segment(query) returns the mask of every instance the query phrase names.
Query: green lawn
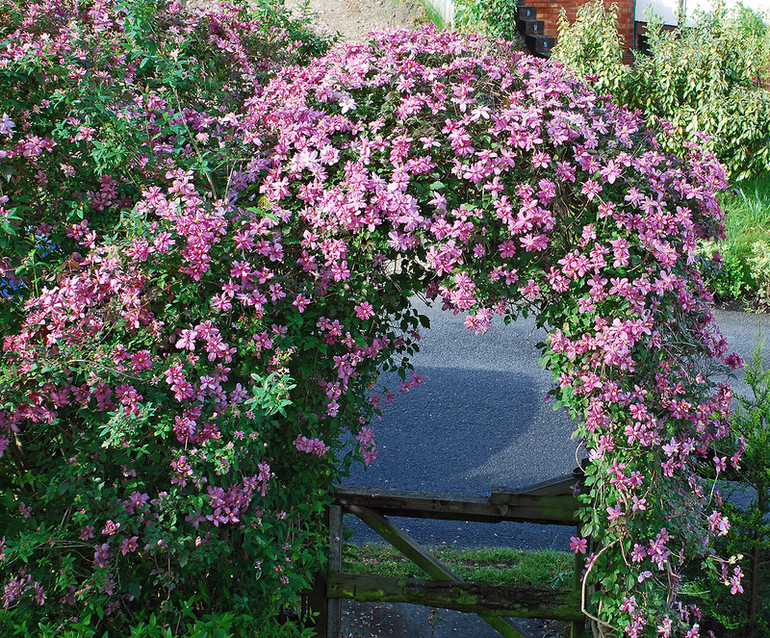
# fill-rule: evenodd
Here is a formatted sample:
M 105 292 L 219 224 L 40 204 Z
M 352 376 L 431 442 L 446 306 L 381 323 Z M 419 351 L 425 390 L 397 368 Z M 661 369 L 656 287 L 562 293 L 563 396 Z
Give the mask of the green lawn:
M 707 260 L 711 260 L 717 251 L 722 256 L 723 266 L 721 273 L 707 263 L 702 270 L 710 288 L 719 300 L 743 299 L 749 307 L 767 310 L 766 304 L 770 299 L 770 260 L 764 259 L 770 252 L 770 174 L 762 177 L 745 180 L 730 188 L 721 196 L 720 201 L 726 215 L 726 236 L 725 240 L 705 242 L 699 251 Z
M 534 551 L 500 548 L 461 549 L 447 546 L 437 546 L 428 548 L 434 556 L 449 567 L 461 578 L 469 582 L 520 587 L 550 587 L 556 589 L 570 589 L 573 585 L 575 560 L 572 554 L 549 549 Z M 380 543 L 367 543 L 363 545 L 345 544 L 343 554 L 343 571 L 352 573 L 399 577 L 425 578 L 426 574 L 420 568 L 389 545 Z

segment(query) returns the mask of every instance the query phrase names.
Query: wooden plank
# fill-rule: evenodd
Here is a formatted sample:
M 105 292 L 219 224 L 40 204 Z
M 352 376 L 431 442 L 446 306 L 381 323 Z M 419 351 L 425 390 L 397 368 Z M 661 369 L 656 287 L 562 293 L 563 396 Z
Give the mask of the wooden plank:
M 579 552 L 575 554 L 574 581 L 574 589 L 578 602 L 579 608 L 582 608 L 582 579 L 585 566 L 585 557 Z M 580 619 L 572 622 L 571 627 L 570 638 L 585 638 L 585 616 L 581 613 Z
M 505 638 L 534 638 L 527 631 L 510 618 L 485 614 L 476 614 L 483 620 L 493 628 Z
M 524 494 L 532 496 L 553 496 L 572 495 L 575 484 L 579 483 L 583 476 L 582 471 L 576 469 L 571 474 L 567 474 L 551 479 L 526 486 L 518 488 L 498 487 L 492 486 L 492 494 L 498 493 L 515 494 Z
M 498 492 L 493 492 L 490 498 L 491 503 L 500 507 L 505 513 L 509 520 L 517 520 L 547 524 L 557 524 L 574 526 L 578 524 L 576 515 L 580 505 L 572 495 L 550 496 L 535 496 L 527 494 L 518 494 Z
M 384 516 L 367 508 L 350 505 L 346 508 L 358 517 L 387 541 L 426 572 L 430 576 L 439 581 L 447 581 L 461 584 L 463 580 L 434 557 L 423 547 L 401 531 Z M 531 638 L 529 634 L 510 619 L 484 614 L 477 614 L 506 638 Z
M 331 574 L 326 595 L 366 602 L 402 602 L 457 610 L 461 612 L 483 614 L 489 616 L 513 616 L 521 618 L 536 618 L 558 620 L 568 622 L 581 621 L 583 617 L 580 611 L 580 598 L 578 592 L 566 590 L 560 591 L 486 585 L 449 581 L 414 579 L 344 573 Z
M 545 524 L 576 525 L 575 512 L 579 505 L 571 495 L 557 496 L 547 496 L 512 494 L 507 492 L 498 492 L 487 498 L 475 496 L 430 494 L 421 492 L 386 490 L 376 490 L 360 488 L 340 488 L 335 495 L 335 503 L 349 509 L 352 505 L 376 510 L 386 516 L 471 521 L 494 523 L 505 521 L 530 522 Z
M 438 560 L 423 547 L 401 531 L 389 520 L 383 516 L 369 509 L 356 506 L 349 506 L 349 510 L 357 516 L 371 528 L 434 579 L 445 581 L 462 582 L 461 578 L 450 569 Z

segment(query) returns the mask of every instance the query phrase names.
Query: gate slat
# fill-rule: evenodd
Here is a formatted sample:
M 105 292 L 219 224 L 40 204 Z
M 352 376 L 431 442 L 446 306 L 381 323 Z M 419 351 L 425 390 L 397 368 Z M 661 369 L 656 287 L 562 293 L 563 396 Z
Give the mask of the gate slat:
M 495 491 L 487 498 L 464 495 L 444 495 L 392 490 L 381 491 L 362 488 L 340 488 L 335 495 L 335 503 L 344 507 L 357 506 L 371 508 L 387 516 L 472 521 L 492 523 L 508 521 L 575 526 L 577 522 L 575 515 L 579 505 L 572 495 L 535 495 Z
M 566 622 L 581 621 L 583 617 L 580 608 L 580 593 L 573 590 L 560 590 L 521 588 L 461 582 L 430 580 L 347 573 L 330 573 L 328 584 L 328 595 L 363 602 L 398 602 L 450 609 L 467 613 L 557 620 Z
M 430 576 L 437 580 L 463 583 L 462 579 L 419 544 L 401 531 L 389 520 L 384 516 L 366 508 L 347 504 L 346 509 L 357 516 L 372 529 L 421 568 Z M 478 613 L 481 618 L 506 638 L 532 638 L 530 634 L 510 619 Z

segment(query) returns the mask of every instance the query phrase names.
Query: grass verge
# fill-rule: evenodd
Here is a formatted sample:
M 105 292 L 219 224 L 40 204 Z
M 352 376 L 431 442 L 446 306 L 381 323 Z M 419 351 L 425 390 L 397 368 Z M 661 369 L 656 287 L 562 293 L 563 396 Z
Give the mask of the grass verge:
M 726 226 L 727 232 L 726 242 L 741 255 L 749 255 L 752 247 L 757 241 L 770 239 L 770 175 L 740 182 L 738 187 L 727 191 L 722 198 L 722 206 L 727 212 Z
M 763 305 L 770 295 L 770 290 L 766 290 L 770 281 L 770 269 L 761 258 L 770 247 L 770 174 L 740 182 L 721 196 L 720 203 L 726 214 L 726 239 L 706 242 L 698 250 L 705 259 L 702 270 L 709 288 L 719 301 L 742 299 L 749 306 L 757 306 L 758 300 Z M 717 268 L 717 252 L 721 257 L 722 269 Z

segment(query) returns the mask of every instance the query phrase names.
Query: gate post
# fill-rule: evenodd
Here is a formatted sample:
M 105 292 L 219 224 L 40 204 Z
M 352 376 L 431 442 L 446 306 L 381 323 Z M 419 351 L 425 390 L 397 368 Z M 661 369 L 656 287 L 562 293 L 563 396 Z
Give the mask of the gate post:
M 328 522 L 330 549 L 329 563 L 327 573 L 342 572 L 343 531 L 342 516 L 342 507 L 338 505 L 330 505 L 328 511 Z M 330 598 L 326 597 L 326 606 L 327 626 L 325 638 L 340 638 L 341 630 L 341 600 L 337 598 Z M 324 579 L 324 588 L 326 588 L 326 578 Z
M 318 572 L 314 576 L 312 589 L 303 594 L 302 612 L 304 617 L 308 611 L 313 615 L 313 622 L 316 638 L 339 638 L 341 631 L 341 600 L 327 597 L 328 583 L 328 575 L 332 573 L 338 573 L 342 571 L 342 510 L 341 506 L 331 504 L 324 513 L 324 522 L 329 532 L 329 545 L 330 549 L 327 569 L 325 573 Z
M 580 600 L 582 601 L 582 576 L 585 565 L 585 559 L 581 553 L 575 553 L 575 567 L 574 586 Z M 585 617 L 580 621 L 572 621 L 570 629 L 570 638 L 585 638 Z

